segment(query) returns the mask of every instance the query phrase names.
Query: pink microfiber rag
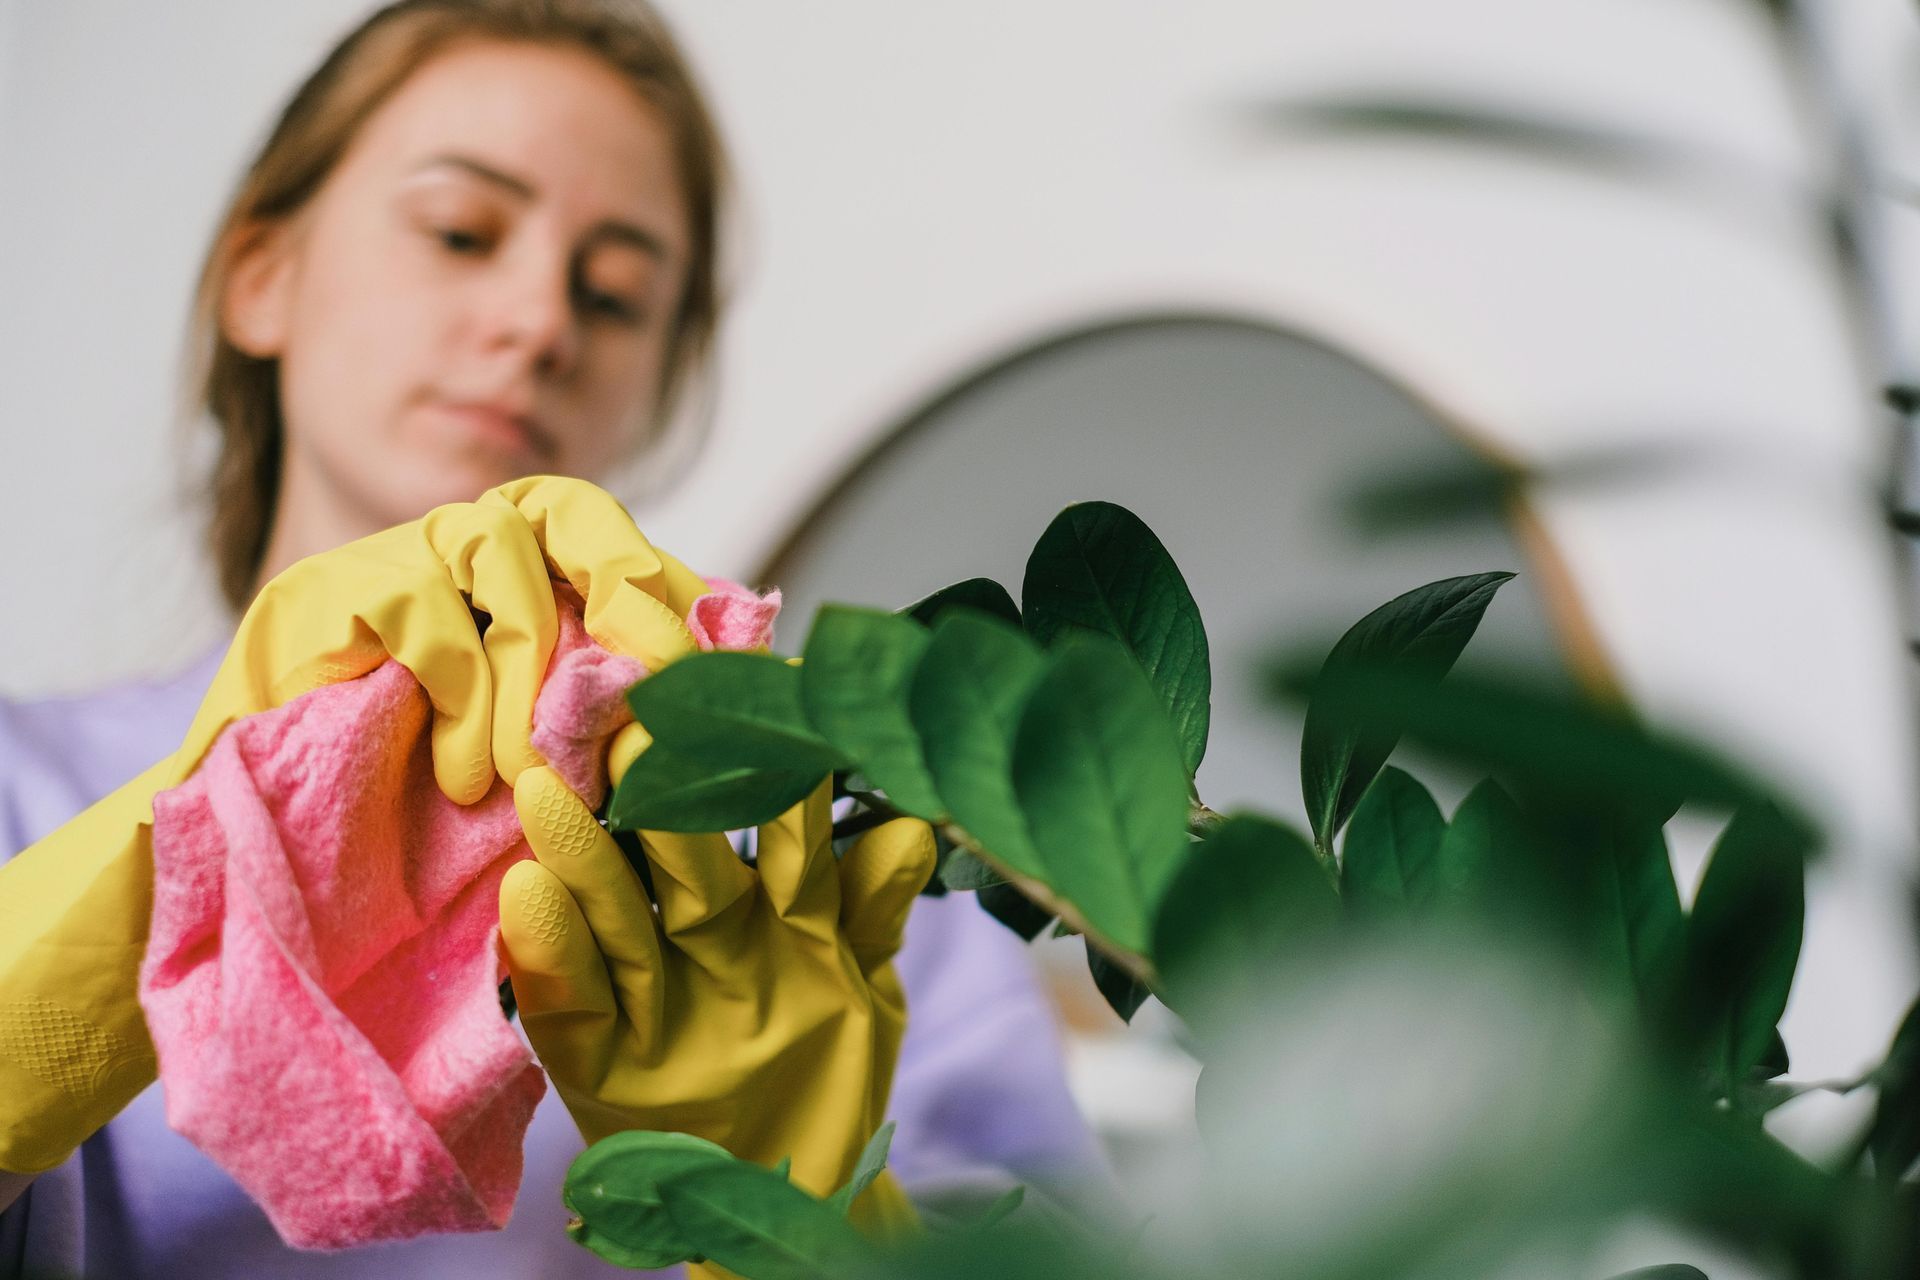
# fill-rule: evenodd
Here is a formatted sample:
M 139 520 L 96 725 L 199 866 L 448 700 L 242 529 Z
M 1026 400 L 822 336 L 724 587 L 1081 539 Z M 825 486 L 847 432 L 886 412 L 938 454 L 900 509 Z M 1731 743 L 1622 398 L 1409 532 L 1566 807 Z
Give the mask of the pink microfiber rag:
M 504 1225 L 519 1187 L 522 1142 L 545 1079 L 498 1005 L 498 886 L 510 864 L 530 856 L 504 781 L 471 807 L 448 801 L 433 781 L 428 698 L 407 669 L 391 661 L 359 679 L 321 688 L 229 727 L 188 782 L 155 798 L 155 904 L 139 993 L 159 1059 L 169 1123 L 222 1165 L 263 1208 L 288 1245 L 323 1249 Z M 577 596 L 559 587 L 561 629 L 536 706 L 533 743 L 589 806 L 605 796 L 605 744 L 632 717 L 621 695 L 647 671 L 636 661 L 605 652 L 583 633 Z M 714 635 L 767 642 L 771 616 L 753 593 L 714 581 L 699 647 L 714 647 Z

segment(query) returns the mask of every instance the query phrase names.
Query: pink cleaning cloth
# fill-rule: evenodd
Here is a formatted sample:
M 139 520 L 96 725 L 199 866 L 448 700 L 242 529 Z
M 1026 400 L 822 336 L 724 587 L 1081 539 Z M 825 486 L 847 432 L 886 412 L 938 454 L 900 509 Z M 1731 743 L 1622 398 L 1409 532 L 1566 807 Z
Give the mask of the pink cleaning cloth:
M 471 807 L 447 801 L 432 777 L 429 699 L 408 670 L 392 661 L 359 679 L 325 687 L 229 727 L 188 782 L 155 798 L 155 905 L 139 995 L 157 1051 L 170 1125 L 208 1152 L 260 1204 L 288 1245 L 321 1249 L 504 1226 L 519 1188 L 522 1142 L 545 1079 L 498 1005 L 498 886 L 509 865 L 530 856 L 504 781 Z M 596 809 L 606 793 L 605 750 L 611 735 L 633 719 L 623 694 L 647 669 L 601 648 L 584 633 L 579 596 L 556 585 L 560 631 L 536 705 L 532 742 L 569 787 Z M 699 648 L 767 645 L 778 602 L 719 579 L 694 605 Z

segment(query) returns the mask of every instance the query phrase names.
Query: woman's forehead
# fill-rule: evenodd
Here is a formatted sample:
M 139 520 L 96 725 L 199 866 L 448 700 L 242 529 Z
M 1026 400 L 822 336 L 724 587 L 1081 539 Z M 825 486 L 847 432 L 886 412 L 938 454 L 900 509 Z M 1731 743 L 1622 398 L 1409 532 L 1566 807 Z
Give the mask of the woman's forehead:
M 557 204 L 591 221 L 612 215 L 651 224 L 677 236 L 684 208 L 670 134 L 659 113 L 620 72 L 585 51 L 539 45 L 490 42 L 465 45 L 436 56 L 412 75 L 364 125 L 352 148 L 365 168 L 388 180 L 405 179 L 423 171 L 465 172 L 475 178 L 477 167 L 514 180 L 529 200 Z M 471 162 L 464 166 L 437 163 L 451 156 Z

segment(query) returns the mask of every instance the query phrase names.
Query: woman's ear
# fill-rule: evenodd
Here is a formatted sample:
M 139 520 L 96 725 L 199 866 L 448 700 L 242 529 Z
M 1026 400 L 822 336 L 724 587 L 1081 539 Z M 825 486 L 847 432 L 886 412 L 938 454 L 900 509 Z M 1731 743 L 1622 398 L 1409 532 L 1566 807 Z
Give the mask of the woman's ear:
M 294 228 L 288 220 L 258 223 L 236 229 L 221 307 L 221 331 L 228 341 L 242 352 L 259 359 L 278 357 L 283 349 L 289 329 L 294 277 Z

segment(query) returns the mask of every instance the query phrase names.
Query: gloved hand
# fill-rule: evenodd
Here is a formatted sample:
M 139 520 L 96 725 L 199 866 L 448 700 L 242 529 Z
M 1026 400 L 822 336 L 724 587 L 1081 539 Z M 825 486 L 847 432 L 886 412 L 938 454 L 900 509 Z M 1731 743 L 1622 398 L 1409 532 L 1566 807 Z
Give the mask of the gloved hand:
M 476 802 L 499 774 L 510 782 L 541 759 L 530 743 L 533 708 L 557 632 L 549 567 L 572 583 L 586 601 L 587 630 L 607 648 L 639 658 L 653 669 L 695 647 L 682 618 L 706 584 L 672 559 L 654 551 L 612 497 L 582 481 L 537 477 L 492 490 L 477 503 L 442 506 L 423 518 L 298 562 L 267 584 L 247 612 L 180 749 L 0 867 L 0 1172 L 37 1173 L 57 1164 L 152 1081 L 156 1068 L 136 992 L 152 902 L 152 799 L 186 779 L 227 724 L 324 685 L 357 677 L 395 657 L 422 683 L 433 703 L 432 749 L 436 782 L 456 803 Z M 468 605 L 491 615 L 484 639 Z
M 758 832 L 757 867 L 744 865 L 723 835 L 640 834 L 659 912 L 617 844 L 551 769 L 523 772 L 515 788 L 516 810 L 537 859 L 512 866 L 501 886 L 501 940 L 526 1032 L 561 1097 L 590 1142 L 622 1129 L 645 1128 L 692 1133 L 764 1166 L 790 1156 L 792 1182 L 816 1195 L 827 1195 L 850 1177 L 862 1146 L 881 1123 L 905 1024 L 905 998 L 893 966 L 908 908 L 935 868 L 932 829 L 917 819 L 899 819 L 870 831 L 838 861 L 831 847 L 830 782 Z M 853 1207 L 856 1223 L 885 1236 L 915 1221 L 903 1194 L 884 1174 Z M 616 774 L 647 740 L 641 726 L 629 726 L 611 750 Z

